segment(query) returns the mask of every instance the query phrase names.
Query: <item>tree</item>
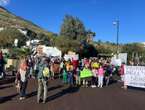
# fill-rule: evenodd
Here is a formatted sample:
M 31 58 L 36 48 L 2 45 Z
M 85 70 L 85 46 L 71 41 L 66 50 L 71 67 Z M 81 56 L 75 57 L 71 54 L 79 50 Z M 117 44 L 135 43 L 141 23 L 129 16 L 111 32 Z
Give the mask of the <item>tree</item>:
M 37 35 L 38 39 L 42 42 L 40 43 L 47 45 L 45 46 L 49 46 L 51 44 L 50 41 L 50 40 L 52 36 L 51 37 L 48 35 L 41 33 L 40 33 Z
M 135 60 L 136 57 L 139 57 L 139 59 L 144 61 L 145 63 L 145 57 L 144 59 L 145 53 L 145 49 L 143 44 L 137 43 L 129 43 L 131 44 L 127 44 L 123 45 L 122 50 L 122 52 L 128 53 L 128 60 Z
M 24 29 L 27 30 L 27 36 L 31 39 L 32 39 L 36 38 L 37 34 L 33 31 L 29 29 Z
M 70 40 L 69 38 L 62 36 L 58 36 L 60 37 L 55 37 L 55 39 L 53 39 L 53 42 L 55 46 L 62 50 L 63 53 L 67 53 L 69 51 L 73 51 L 77 52 L 80 44 L 79 41 L 75 40 Z
M 60 35 L 63 36 L 69 37 L 70 39 L 77 40 L 83 36 L 84 38 L 86 36 L 86 32 L 85 27 L 83 23 L 79 18 L 68 15 L 67 14 L 64 18 L 63 23 L 61 27 L 61 30 Z
M 12 47 L 14 44 L 14 40 L 17 39 L 18 39 L 19 43 L 18 41 L 18 45 L 19 47 L 25 45 L 26 43 L 27 38 L 26 38 L 24 34 L 21 33 L 21 32 L 14 28 L 9 28 L 2 30 L 0 33 L 0 43 L 1 41 L 0 46 L 5 47 Z

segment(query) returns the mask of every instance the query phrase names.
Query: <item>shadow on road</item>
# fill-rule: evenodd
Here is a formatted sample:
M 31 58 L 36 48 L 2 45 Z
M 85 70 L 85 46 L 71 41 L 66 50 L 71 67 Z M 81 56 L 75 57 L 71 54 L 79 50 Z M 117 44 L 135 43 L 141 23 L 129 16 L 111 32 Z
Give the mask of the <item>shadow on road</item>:
M 17 93 L 9 96 L 1 97 L 0 98 L 0 103 L 4 103 L 11 100 L 19 94 Z
M 61 85 L 57 85 L 59 86 L 56 86 L 48 88 L 48 92 L 59 88 L 64 87 Z M 27 98 L 29 98 L 37 95 L 37 91 L 34 91 L 32 92 L 27 95 Z
M 144 91 L 145 93 L 145 88 L 141 88 L 128 86 L 128 89 L 133 90 L 140 91 Z
M 49 97 L 48 97 L 46 102 L 48 102 L 54 100 L 67 94 L 69 94 L 74 93 L 79 91 L 79 87 L 69 87 L 67 88 L 62 90 L 62 91 L 55 94 Z
M 5 86 L 1 86 L 0 89 L 4 89 L 9 88 L 14 86 L 12 85 L 7 85 Z

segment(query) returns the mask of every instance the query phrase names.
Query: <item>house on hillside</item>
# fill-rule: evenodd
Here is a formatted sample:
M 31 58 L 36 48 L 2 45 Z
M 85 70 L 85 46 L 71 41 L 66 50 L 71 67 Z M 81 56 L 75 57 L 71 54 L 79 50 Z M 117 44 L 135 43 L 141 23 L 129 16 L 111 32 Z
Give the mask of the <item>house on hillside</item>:
M 145 42 L 142 42 L 142 43 L 144 46 L 145 48 Z

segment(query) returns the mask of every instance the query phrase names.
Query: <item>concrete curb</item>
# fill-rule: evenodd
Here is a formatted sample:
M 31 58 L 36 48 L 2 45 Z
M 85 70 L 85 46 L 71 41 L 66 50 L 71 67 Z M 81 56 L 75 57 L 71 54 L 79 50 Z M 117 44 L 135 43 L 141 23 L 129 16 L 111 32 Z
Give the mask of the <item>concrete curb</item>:
M 12 77 L 7 77 L 4 79 L 0 79 L 0 85 L 12 83 L 15 81 L 15 76 L 10 76 Z

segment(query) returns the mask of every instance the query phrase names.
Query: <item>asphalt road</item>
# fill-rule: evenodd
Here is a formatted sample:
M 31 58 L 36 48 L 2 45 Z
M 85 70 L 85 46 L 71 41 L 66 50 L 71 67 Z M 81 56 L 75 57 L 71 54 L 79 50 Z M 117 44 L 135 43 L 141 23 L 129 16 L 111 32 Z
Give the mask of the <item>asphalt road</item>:
M 145 90 L 143 89 L 139 89 L 131 88 L 127 90 L 125 90 L 121 89 L 121 84 L 117 83 L 115 83 L 107 87 L 101 88 L 103 89 L 97 88 L 72 88 L 70 89 L 67 85 L 63 86 L 62 82 L 59 80 L 57 80 L 49 82 L 48 95 L 47 103 L 45 104 L 37 104 L 36 100 L 37 88 L 37 81 L 32 79 L 28 82 L 28 87 L 27 91 L 28 95 L 27 99 L 26 99 L 22 101 L 19 100 L 19 96 L 16 92 L 16 90 L 13 83 L 0 85 L 0 110 L 145 110 Z

